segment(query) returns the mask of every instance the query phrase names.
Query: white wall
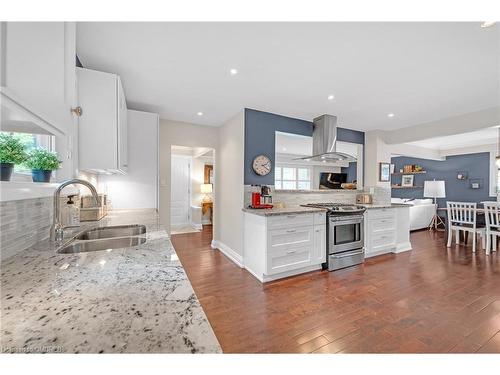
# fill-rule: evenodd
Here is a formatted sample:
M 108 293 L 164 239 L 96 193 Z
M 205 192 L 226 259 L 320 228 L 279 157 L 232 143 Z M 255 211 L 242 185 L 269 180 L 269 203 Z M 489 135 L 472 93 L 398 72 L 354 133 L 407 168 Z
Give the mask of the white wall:
M 216 151 L 216 155 L 215 184 L 216 188 L 215 193 L 216 201 L 214 213 L 215 227 L 214 240 L 217 241 L 222 251 L 227 253 L 228 248 L 233 251 L 236 259 L 243 255 L 243 214 L 242 209 L 244 206 L 244 112 L 242 111 L 219 128 L 219 147 Z
M 161 119 L 160 124 L 160 178 L 159 201 L 159 208 L 160 220 L 170 234 L 170 202 L 171 156 L 171 145 L 191 147 L 205 147 L 212 148 L 217 150 L 219 142 L 219 128 L 207 126 L 203 126 L 187 123 Z M 216 154 L 214 168 L 217 163 L 217 152 Z M 214 206 L 218 205 L 215 199 Z
M 390 182 L 379 182 L 379 163 L 383 162 L 387 163 L 391 163 L 391 153 L 389 148 L 382 139 L 380 131 L 370 131 L 365 133 L 365 160 L 364 167 L 365 187 L 375 187 L 390 188 Z
M 158 114 L 138 111 L 128 110 L 127 114 L 128 128 L 128 169 L 127 174 L 103 175 L 98 176 L 99 191 L 107 194 L 113 209 L 127 209 L 158 208 L 158 125 L 159 119 Z

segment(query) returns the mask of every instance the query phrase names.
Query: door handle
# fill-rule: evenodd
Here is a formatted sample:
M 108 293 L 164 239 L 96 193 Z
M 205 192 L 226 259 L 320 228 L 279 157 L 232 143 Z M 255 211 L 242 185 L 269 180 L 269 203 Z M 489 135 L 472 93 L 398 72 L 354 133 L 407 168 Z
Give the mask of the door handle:
M 291 233 L 296 232 L 296 229 L 290 229 L 285 231 L 288 233 Z
M 360 255 L 364 253 L 363 249 L 362 251 L 357 252 L 355 253 L 351 253 L 343 255 L 334 255 L 334 258 L 343 258 L 351 256 Z
M 291 250 L 293 251 L 287 251 L 286 254 L 291 254 L 296 252 L 296 250 Z

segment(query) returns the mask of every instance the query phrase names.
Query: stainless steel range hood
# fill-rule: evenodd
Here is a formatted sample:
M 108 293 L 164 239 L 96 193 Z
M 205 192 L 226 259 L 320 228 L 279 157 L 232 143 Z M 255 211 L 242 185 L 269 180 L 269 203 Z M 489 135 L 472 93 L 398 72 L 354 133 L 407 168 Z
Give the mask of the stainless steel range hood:
M 353 156 L 336 151 L 337 135 L 337 118 L 336 116 L 324 114 L 324 115 L 318 117 L 313 120 L 314 125 L 313 136 L 313 155 L 308 157 L 303 157 L 295 160 L 331 162 L 336 162 L 341 161 L 352 160 Z

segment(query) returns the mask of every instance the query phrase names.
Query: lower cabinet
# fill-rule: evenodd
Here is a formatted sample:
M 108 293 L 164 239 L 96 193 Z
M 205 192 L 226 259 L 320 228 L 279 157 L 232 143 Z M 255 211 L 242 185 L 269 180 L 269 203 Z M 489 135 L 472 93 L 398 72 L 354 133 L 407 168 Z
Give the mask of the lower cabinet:
M 244 264 L 247 269 L 262 282 L 269 281 L 320 268 L 322 263 L 326 261 L 326 213 L 302 213 L 290 215 L 261 216 L 245 212 Z
M 408 208 L 381 208 L 379 209 L 368 209 L 365 213 L 365 257 L 375 256 L 390 253 L 394 253 L 411 249 L 411 245 L 409 241 L 409 222 L 406 218 L 408 215 Z

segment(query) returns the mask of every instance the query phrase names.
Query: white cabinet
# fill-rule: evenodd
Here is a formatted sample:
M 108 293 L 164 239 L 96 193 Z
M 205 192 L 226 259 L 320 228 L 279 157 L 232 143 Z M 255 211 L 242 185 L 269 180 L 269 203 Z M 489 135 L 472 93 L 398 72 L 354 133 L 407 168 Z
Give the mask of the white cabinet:
M 326 225 L 315 225 L 314 228 L 314 245 L 313 258 L 313 262 L 318 263 L 326 263 Z
M 244 228 L 244 257 L 243 261 L 245 268 L 262 282 L 269 281 L 321 268 L 321 264 L 326 261 L 326 217 L 325 212 L 319 213 L 301 213 L 285 215 L 265 216 L 256 215 L 252 213 L 245 213 Z
M 51 134 L 59 136 L 70 135 L 76 121 L 70 110 L 77 105 L 75 82 L 75 24 L 70 22 L 2 22 L 0 26 L 0 40 L 1 46 L 0 65 L 0 74 L 2 113 L 2 129 L 7 130 Z
M 365 213 L 365 257 L 375 256 L 390 253 L 395 253 L 403 251 L 411 250 L 411 245 L 409 241 L 409 211 L 407 207 L 392 207 L 390 208 L 368 209 Z
M 81 68 L 77 68 L 78 92 L 80 105 L 82 109 L 82 114 L 79 120 L 79 163 L 80 169 L 96 173 L 125 173 L 128 167 L 127 162 L 128 153 L 127 110 L 125 97 L 119 75 Z

